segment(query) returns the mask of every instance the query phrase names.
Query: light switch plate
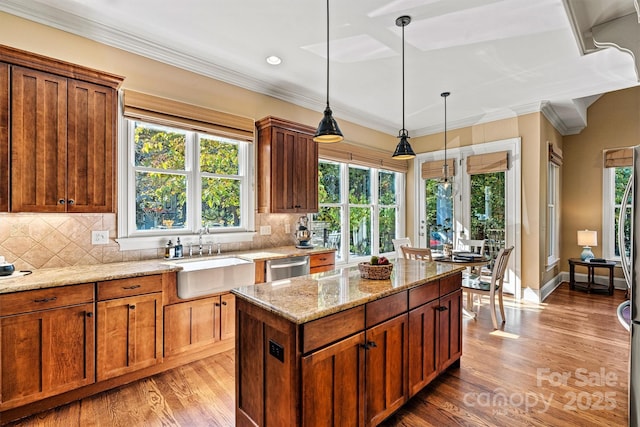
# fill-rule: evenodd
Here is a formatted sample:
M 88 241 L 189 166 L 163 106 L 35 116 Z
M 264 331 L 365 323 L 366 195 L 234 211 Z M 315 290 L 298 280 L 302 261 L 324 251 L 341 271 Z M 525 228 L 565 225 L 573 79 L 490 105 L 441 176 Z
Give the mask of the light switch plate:
M 104 245 L 109 243 L 109 231 L 107 230 L 105 231 L 92 231 L 92 239 L 91 241 L 93 245 Z
M 265 225 L 267 226 L 260 226 L 260 235 L 270 235 L 271 233 L 271 226 L 269 225 Z

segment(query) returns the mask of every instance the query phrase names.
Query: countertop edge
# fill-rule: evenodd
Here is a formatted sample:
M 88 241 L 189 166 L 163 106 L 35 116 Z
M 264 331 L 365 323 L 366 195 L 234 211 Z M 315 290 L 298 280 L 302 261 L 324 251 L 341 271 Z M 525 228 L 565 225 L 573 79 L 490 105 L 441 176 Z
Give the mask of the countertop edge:
M 303 316 L 296 316 L 265 303 L 261 299 L 253 297 L 242 292 L 240 288 L 233 289 L 229 291 L 237 297 L 255 305 L 267 311 L 277 315 L 293 323 L 300 325 L 315 320 L 377 300 L 424 284 L 438 279 L 456 274 L 465 270 L 465 267 L 456 266 L 452 266 L 450 271 L 439 274 L 429 276 L 419 280 L 410 282 L 397 287 L 382 291 L 372 295 L 317 311 L 311 314 Z M 314 274 L 290 279 L 293 286 L 298 282 L 314 276 Z M 355 268 L 353 267 L 344 267 L 335 269 L 338 270 Z M 364 282 L 373 281 L 369 279 L 359 279 Z M 262 284 L 252 286 L 261 286 Z

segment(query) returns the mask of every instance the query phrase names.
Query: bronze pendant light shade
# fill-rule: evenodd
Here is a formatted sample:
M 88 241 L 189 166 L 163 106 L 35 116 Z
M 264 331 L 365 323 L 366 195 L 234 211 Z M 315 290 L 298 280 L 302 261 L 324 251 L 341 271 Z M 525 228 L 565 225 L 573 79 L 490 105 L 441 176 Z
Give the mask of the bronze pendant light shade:
M 408 138 L 409 140 L 408 132 L 405 127 L 405 72 L 404 68 L 405 64 L 404 53 L 404 27 L 408 25 L 411 21 L 411 17 L 405 15 L 396 19 L 396 25 L 402 27 L 402 128 L 399 132 L 398 138 L 400 138 L 400 141 L 397 146 L 392 157 L 398 159 L 410 159 L 416 157 L 415 153 L 409 143 Z
M 333 143 L 340 142 L 344 139 L 341 131 L 336 121 L 332 115 L 332 111 L 329 105 L 329 0 L 327 0 L 327 33 L 327 82 L 326 95 L 327 93 L 326 107 L 324 111 L 324 116 L 320 122 L 313 138 L 314 141 L 320 143 Z

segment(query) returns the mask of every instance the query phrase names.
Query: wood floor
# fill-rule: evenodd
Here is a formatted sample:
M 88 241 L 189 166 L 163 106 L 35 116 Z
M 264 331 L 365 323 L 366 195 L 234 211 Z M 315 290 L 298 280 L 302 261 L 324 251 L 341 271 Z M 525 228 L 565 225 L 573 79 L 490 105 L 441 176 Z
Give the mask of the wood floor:
M 493 331 L 487 304 L 483 305 L 477 319 L 464 318 L 464 347 L 461 367 L 451 369 L 409 401 L 401 410 L 384 422 L 384 426 L 627 426 L 629 334 L 617 321 L 615 309 L 624 299 L 624 292 L 615 290 L 614 296 L 594 295 L 569 290 L 565 282 L 541 305 L 506 301 L 507 324 L 499 331 Z M 232 426 L 234 422 L 234 353 L 230 351 L 60 408 L 35 415 L 11 425 L 20 426 Z

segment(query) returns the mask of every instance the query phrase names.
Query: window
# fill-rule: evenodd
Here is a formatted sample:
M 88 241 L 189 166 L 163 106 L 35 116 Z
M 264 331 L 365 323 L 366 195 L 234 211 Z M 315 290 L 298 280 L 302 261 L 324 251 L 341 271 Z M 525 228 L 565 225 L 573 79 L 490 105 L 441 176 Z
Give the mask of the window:
M 552 162 L 548 162 L 547 192 L 547 266 L 551 266 L 557 262 L 559 258 L 559 218 L 560 214 L 559 201 L 559 166 Z
M 319 160 L 319 212 L 311 216 L 316 228 L 321 222 L 327 245 L 337 248 L 337 259 L 347 262 L 353 262 L 373 254 L 393 254 L 392 239 L 399 237 L 400 224 L 398 219 L 402 217 L 400 210 L 404 184 L 404 173 L 339 162 Z M 349 224 L 345 228 L 342 224 Z
M 630 198 L 626 200 L 623 198 L 627 184 L 632 174 L 632 167 L 628 166 L 622 166 L 618 167 L 609 167 L 604 170 L 603 177 L 604 182 L 603 187 L 603 210 L 603 255 L 606 259 L 619 260 L 621 252 L 618 241 L 619 217 L 621 210 L 624 209 L 626 217 L 624 224 L 625 228 L 624 233 L 624 252 L 628 258 L 630 254 L 631 236 L 630 227 L 633 202 Z
M 128 236 L 134 236 L 194 233 L 207 226 L 213 232 L 244 231 L 250 229 L 249 219 L 251 211 L 249 207 L 248 146 L 247 142 L 133 120 L 127 120 L 129 149 L 127 198 L 132 209 L 128 209 Z

